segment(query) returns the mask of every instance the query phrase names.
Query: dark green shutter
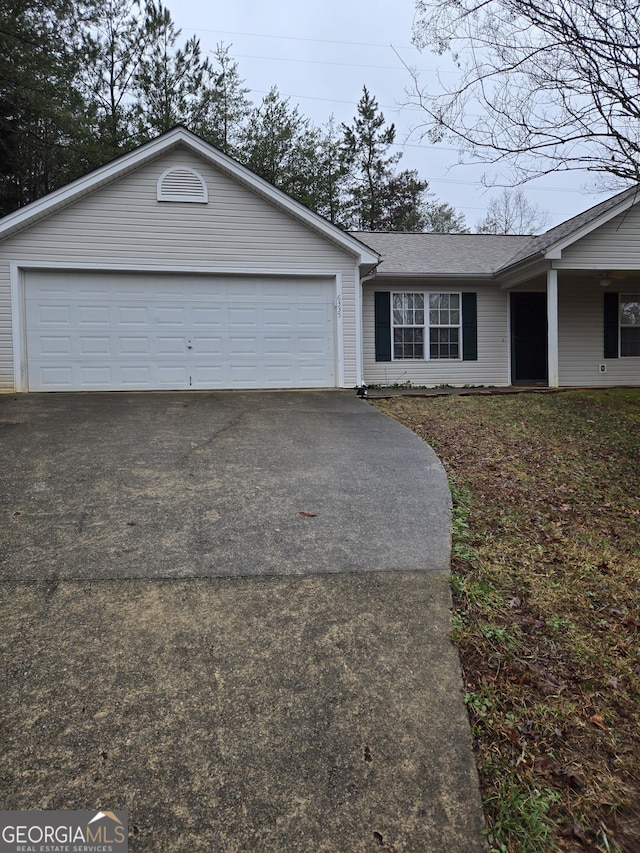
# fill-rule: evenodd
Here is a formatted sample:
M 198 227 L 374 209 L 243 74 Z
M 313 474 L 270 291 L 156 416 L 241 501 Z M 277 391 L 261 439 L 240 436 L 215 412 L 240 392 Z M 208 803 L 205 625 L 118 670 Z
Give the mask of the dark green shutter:
M 391 361 L 391 296 L 390 292 L 374 292 L 375 304 L 375 357 L 376 361 Z
M 619 296 L 617 292 L 604 292 L 604 358 L 618 358 L 619 354 L 619 347 L 618 343 L 619 339 Z
M 462 344 L 463 360 L 478 360 L 477 334 L 477 294 L 473 292 L 462 292 Z

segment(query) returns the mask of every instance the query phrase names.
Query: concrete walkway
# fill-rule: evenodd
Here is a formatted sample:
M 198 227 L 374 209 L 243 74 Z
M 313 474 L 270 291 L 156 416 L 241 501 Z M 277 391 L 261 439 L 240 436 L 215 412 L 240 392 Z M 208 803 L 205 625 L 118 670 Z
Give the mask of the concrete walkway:
M 449 507 L 445 477 L 432 451 L 419 438 L 348 393 L 41 395 L 0 398 L 0 425 L 4 470 L 0 663 L 6 675 L 1 707 L 3 749 L 0 796 L 4 808 L 124 808 L 129 810 L 131 851 L 434 851 L 484 851 L 478 790 L 455 650 L 449 642 L 450 598 L 448 585 Z

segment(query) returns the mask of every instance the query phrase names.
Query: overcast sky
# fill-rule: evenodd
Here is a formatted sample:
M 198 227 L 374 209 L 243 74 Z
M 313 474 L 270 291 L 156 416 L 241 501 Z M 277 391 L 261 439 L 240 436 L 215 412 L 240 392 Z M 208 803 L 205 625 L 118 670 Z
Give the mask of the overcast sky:
M 399 168 L 415 168 L 441 201 L 446 201 L 462 212 L 472 230 L 484 215 L 489 199 L 501 190 L 485 190 L 480 183 L 484 168 L 477 165 L 458 165 L 458 152 L 450 142 L 433 147 L 413 130 L 420 122 L 420 110 L 405 105 L 410 78 L 394 49 L 409 66 L 420 68 L 423 83 L 436 87 L 436 70 L 444 71 L 444 60 L 427 52 L 421 53 L 410 45 L 415 4 L 410 0 L 229 0 L 222 4 L 203 0 L 165 0 L 175 23 L 187 38 L 196 33 L 204 51 L 213 51 L 220 41 L 228 46 L 255 104 L 274 84 L 316 124 L 324 124 L 332 113 L 338 122 L 351 123 L 364 85 L 375 96 L 388 122 L 396 123 L 396 139 L 404 153 Z M 589 179 L 587 175 L 553 174 L 523 187 L 528 199 L 551 213 L 550 225 L 558 224 L 610 195 L 584 191 Z

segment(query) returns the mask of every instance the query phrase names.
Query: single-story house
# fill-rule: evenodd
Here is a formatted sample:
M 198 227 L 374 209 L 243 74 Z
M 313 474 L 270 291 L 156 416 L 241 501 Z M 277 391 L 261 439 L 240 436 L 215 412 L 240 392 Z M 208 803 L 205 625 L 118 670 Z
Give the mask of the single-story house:
M 362 384 L 463 385 L 503 386 L 525 383 L 571 386 L 640 385 L 640 191 L 634 187 L 537 237 L 514 236 L 344 232 L 185 129 L 177 128 L 0 220 L 0 391 L 305 388 L 354 387 Z

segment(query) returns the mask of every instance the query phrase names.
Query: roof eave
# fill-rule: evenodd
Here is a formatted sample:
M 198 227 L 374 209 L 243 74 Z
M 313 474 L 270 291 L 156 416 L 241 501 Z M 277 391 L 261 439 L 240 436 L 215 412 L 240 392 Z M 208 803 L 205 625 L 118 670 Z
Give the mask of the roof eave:
M 491 282 L 495 281 L 495 273 L 454 273 L 441 271 L 437 272 L 405 272 L 377 271 L 374 280 L 381 279 L 391 279 L 395 280 L 402 279 L 426 279 L 472 281 L 478 281 Z

